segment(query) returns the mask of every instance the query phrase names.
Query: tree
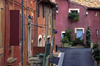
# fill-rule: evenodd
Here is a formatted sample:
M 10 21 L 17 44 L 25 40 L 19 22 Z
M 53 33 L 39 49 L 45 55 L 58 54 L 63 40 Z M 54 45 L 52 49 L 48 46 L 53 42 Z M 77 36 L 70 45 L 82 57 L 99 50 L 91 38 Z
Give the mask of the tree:
M 70 43 L 72 41 L 71 37 L 72 39 L 72 34 L 71 34 L 73 30 L 70 30 L 66 29 L 65 34 L 66 39 L 67 38 Z
M 90 47 L 91 41 L 91 32 L 89 28 L 89 25 L 88 28 L 86 32 L 86 42 L 88 49 Z
M 73 30 L 70 30 L 66 29 L 65 33 L 64 38 L 61 39 L 62 44 L 64 45 L 64 43 L 68 43 L 72 41 L 72 39 L 71 41 L 72 35 L 71 34 Z

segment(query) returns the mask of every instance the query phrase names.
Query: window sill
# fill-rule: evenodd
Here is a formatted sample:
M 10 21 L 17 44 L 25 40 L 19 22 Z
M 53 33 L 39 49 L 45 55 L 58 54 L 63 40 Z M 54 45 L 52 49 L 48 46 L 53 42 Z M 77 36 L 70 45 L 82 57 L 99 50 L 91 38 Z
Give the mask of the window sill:
M 0 54 L 3 54 L 4 52 L 3 48 L 0 49 Z

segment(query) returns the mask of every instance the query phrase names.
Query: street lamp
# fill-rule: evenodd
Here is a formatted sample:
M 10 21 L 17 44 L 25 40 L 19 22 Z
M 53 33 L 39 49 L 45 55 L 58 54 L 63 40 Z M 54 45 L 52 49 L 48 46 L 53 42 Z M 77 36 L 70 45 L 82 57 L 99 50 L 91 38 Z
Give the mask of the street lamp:
M 31 23 L 31 21 L 32 19 L 30 15 L 27 17 L 28 23 L 29 26 Z
M 53 30 L 53 34 L 57 34 L 57 32 L 54 28 Z
M 30 15 L 27 17 L 28 25 L 28 58 L 32 57 L 31 56 L 31 21 L 32 19 Z

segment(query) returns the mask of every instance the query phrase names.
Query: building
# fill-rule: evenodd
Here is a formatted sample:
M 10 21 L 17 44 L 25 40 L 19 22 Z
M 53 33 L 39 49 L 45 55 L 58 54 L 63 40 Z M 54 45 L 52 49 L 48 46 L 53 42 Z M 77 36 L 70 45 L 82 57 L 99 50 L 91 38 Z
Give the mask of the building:
M 24 0 L 24 11 L 23 24 L 24 22 L 23 27 L 23 54 L 24 60 L 23 58 L 24 62 L 23 61 L 24 65 L 25 66 L 27 66 L 29 58 L 35 55 L 33 55 L 34 53 L 33 48 L 36 47 L 44 47 L 47 40 L 47 36 L 50 35 L 51 35 L 50 39 L 50 43 L 51 43 L 52 33 L 52 24 L 55 23 L 55 19 L 52 18 L 53 15 L 54 17 L 53 8 L 57 7 L 56 6 L 56 4 L 55 0 L 52 1 L 48 0 L 49 1 L 44 0 L 40 2 L 38 1 L 40 0 Z M 21 66 L 22 58 L 21 60 L 22 56 L 22 50 L 21 52 L 22 48 L 22 1 L 20 0 L 1 0 L 0 3 L 0 66 Z M 31 18 L 31 21 L 30 26 L 27 19 L 30 14 Z M 49 27 L 51 28 L 46 28 Z
M 56 16 L 56 28 L 58 32 L 56 36 L 56 44 L 60 47 L 61 47 L 61 43 L 60 41 L 62 38 L 63 34 L 64 34 L 66 29 L 73 29 L 74 31 L 75 36 L 72 38 L 74 39 L 78 37 L 82 37 L 80 38 L 84 39 L 84 44 L 86 41 L 86 31 L 89 25 L 92 35 L 92 39 L 91 41 L 92 43 L 97 42 L 99 45 L 100 48 L 100 40 L 99 35 L 100 35 L 99 31 L 100 33 L 99 29 L 100 29 L 99 25 L 100 19 L 99 21 L 100 16 L 99 14 L 100 4 L 99 6 L 100 1 L 90 0 L 92 1 L 88 0 L 84 0 L 86 1 L 80 0 L 68 0 L 60 1 L 62 0 L 57 0 L 57 2 L 59 5 L 59 12 Z M 70 21 L 68 18 L 69 13 L 73 13 L 71 12 L 77 13 L 79 16 L 79 20 L 77 21 Z

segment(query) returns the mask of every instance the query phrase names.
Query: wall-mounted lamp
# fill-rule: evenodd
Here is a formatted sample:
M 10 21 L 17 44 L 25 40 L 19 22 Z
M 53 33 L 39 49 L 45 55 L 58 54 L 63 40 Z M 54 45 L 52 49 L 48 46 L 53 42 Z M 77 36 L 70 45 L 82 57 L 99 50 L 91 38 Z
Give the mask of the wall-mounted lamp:
M 59 11 L 59 7 L 56 7 L 56 12 L 58 15 Z
M 56 8 L 56 12 L 58 15 L 59 11 L 59 5 L 57 3 Z
M 29 26 L 31 23 L 31 21 L 32 19 L 30 15 L 27 17 L 28 23 Z
M 86 17 L 88 15 L 88 11 L 86 11 Z
M 53 33 L 56 34 L 57 34 L 57 30 L 53 29 Z

